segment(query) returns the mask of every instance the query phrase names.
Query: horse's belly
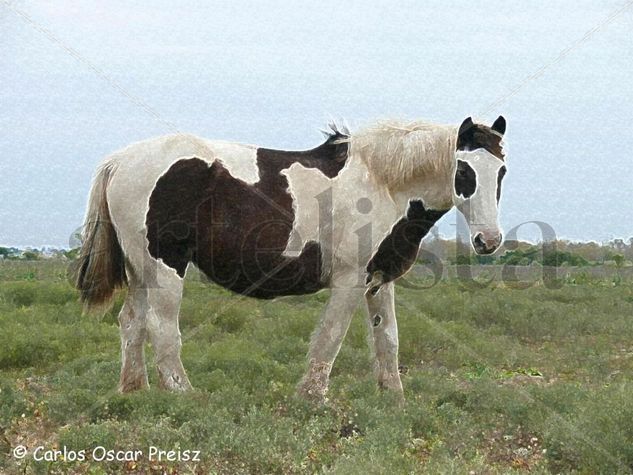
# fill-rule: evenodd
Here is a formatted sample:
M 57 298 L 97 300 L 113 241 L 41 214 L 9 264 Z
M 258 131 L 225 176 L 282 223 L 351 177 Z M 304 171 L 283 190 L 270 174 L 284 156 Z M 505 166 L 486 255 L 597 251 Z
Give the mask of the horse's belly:
M 255 252 L 242 253 L 236 248 L 210 253 L 206 256 L 196 258 L 199 269 L 212 281 L 228 289 L 241 294 L 264 299 L 287 295 L 297 295 L 313 293 L 325 287 L 322 272 L 322 258 L 320 246 L 312 241 L 304 249 L 300 256 L 291 258 L 282 256 L 281 250 L 255 250 Z

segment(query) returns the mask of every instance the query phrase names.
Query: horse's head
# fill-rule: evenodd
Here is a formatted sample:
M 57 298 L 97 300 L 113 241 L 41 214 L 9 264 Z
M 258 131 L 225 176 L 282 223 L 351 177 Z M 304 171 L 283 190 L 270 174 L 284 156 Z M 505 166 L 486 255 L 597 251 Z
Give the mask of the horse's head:
M 502 241 L 502 235 L 498 220 L 498 207 L 501 191 L 501 183 L 506 171 L 501 141 L 506 128 L 505 119 L 501 116 L 489 127 L 482 124 L 475 124 L 470 117 L 464 120 L 459 129 L 455 155 L 456 161 L 453 191 L 453 201 L 458 210 L 463 214 L 469 226 L 472 246 L 477 254 L 490 254 L 496 251 Z

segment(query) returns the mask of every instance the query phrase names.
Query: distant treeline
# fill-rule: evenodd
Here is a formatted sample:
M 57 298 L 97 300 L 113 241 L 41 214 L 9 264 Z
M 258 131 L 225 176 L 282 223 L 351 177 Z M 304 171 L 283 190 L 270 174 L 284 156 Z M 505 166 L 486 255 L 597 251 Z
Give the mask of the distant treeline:
M 572 266 L 576 267 L 602 265 L 612 265 L 619 267 L 633 265 L 633 237 L 626 241 L 622 239 L 615 239 L 604 243 L 590 242 L 577 242 L 565 240 L 559 240 L 536 244 L 522 241 L 506 241 L 500 250 L 494 254 L 486 256 L 476 255 L 469 244 L 461 241 L 437 239 L 428 242 L 423 248 L 420 256 L 423 261 L 438 258 L 444 262 L 456 265 L 470 265 L 474 264 L 493 265 L 518 265 L 523 266 L 532 265 L 555 266 Z
M 633 265 L 633 238 L 626 240 L 616 239 L 603 243 L 560 240 L 536 244 L 523 241 L 506 241 L 500 250 L 493 255 L 485 256 L 475 255 L 469 244 L 458 240 L 435 239 L 424 241 L 420 255 L 420 261 L 440 260 L 445 263 L 456 265 L 502 265 L 506 264 L 524 266 L 530 265 L 582 267 L 607 264 L 621 267 Z M 33 248 L 0 247 L 0 259 L 19 260 L 33 260 L 50 259 L 73 260 L 78 256 L 79 249 Z
M 30 260 L 52 259 L 73 260 L 78 256 L 79 248 L 69 250 L 45 247 L 40 249 L 34 248 L 27 248 L 23 249 L 15 247 L 0 247 L 0 260 L 4 259 L 13 260 Z

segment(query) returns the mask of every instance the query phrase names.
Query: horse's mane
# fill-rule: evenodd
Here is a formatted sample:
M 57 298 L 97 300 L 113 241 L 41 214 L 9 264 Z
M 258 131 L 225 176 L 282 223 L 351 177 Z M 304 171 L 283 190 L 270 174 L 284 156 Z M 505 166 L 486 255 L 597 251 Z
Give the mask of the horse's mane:
M 454 168 L 454 154 L 456 149 L 457 127 L 423 122 L 383 121 L 350 135 L 349 139 L 351 146 L 350 155 L 359 158 L 365 164 L 374 180 L 390 189 L 398 188 L 413 179 L 428 176 L 442 176 L 451 174 Z

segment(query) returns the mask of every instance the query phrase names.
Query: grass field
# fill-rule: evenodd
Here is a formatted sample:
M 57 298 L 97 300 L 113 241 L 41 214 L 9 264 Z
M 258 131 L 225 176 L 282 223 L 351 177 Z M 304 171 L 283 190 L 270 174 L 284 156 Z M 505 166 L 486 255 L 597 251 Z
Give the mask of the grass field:
M 570 278 L 556 291 L 537 284 L 522 291 L 497 283 L 478 289 L 450 279 L 423 291 L 399 286 L 396 299 L 400 330 L 402 375 L 407 403 L 403 409 L 396 409 L 391 395 L 378 390 L 370 373 L 364 323 L 357 314 L 334 367 L 328 405 L 317 409 L 292 396 L 302 373 L 309 339 L 328 293 L 268 302 L 242 298 L 190 277 L 181 312 L 183 360 L 196 390 L 188 394 L 171 394 L 155 389 L 124 396 L 116 393 L 120 359 L 116 314 L 122 299 L 101 319 L 81 315 L 76 293 L 67 282 L 63 262 L 0 262 L 0 473 L 342 473 L 560 473 L 627 473 L 633 470 L 633 285 L 625 280 Z M 35 462 L 30 456 L 18 461 L 10 453 L 20 443 L 32 450 L 38 446 L 90 451 L 95 446 L 122 450 L 141 449 L 146 455 L 150 444 L 165 450 L 201 450 L 200 463 L 139 460 L 135 462 Z M 150 366 L 150 383 L 156 382 L 154 368 Z

